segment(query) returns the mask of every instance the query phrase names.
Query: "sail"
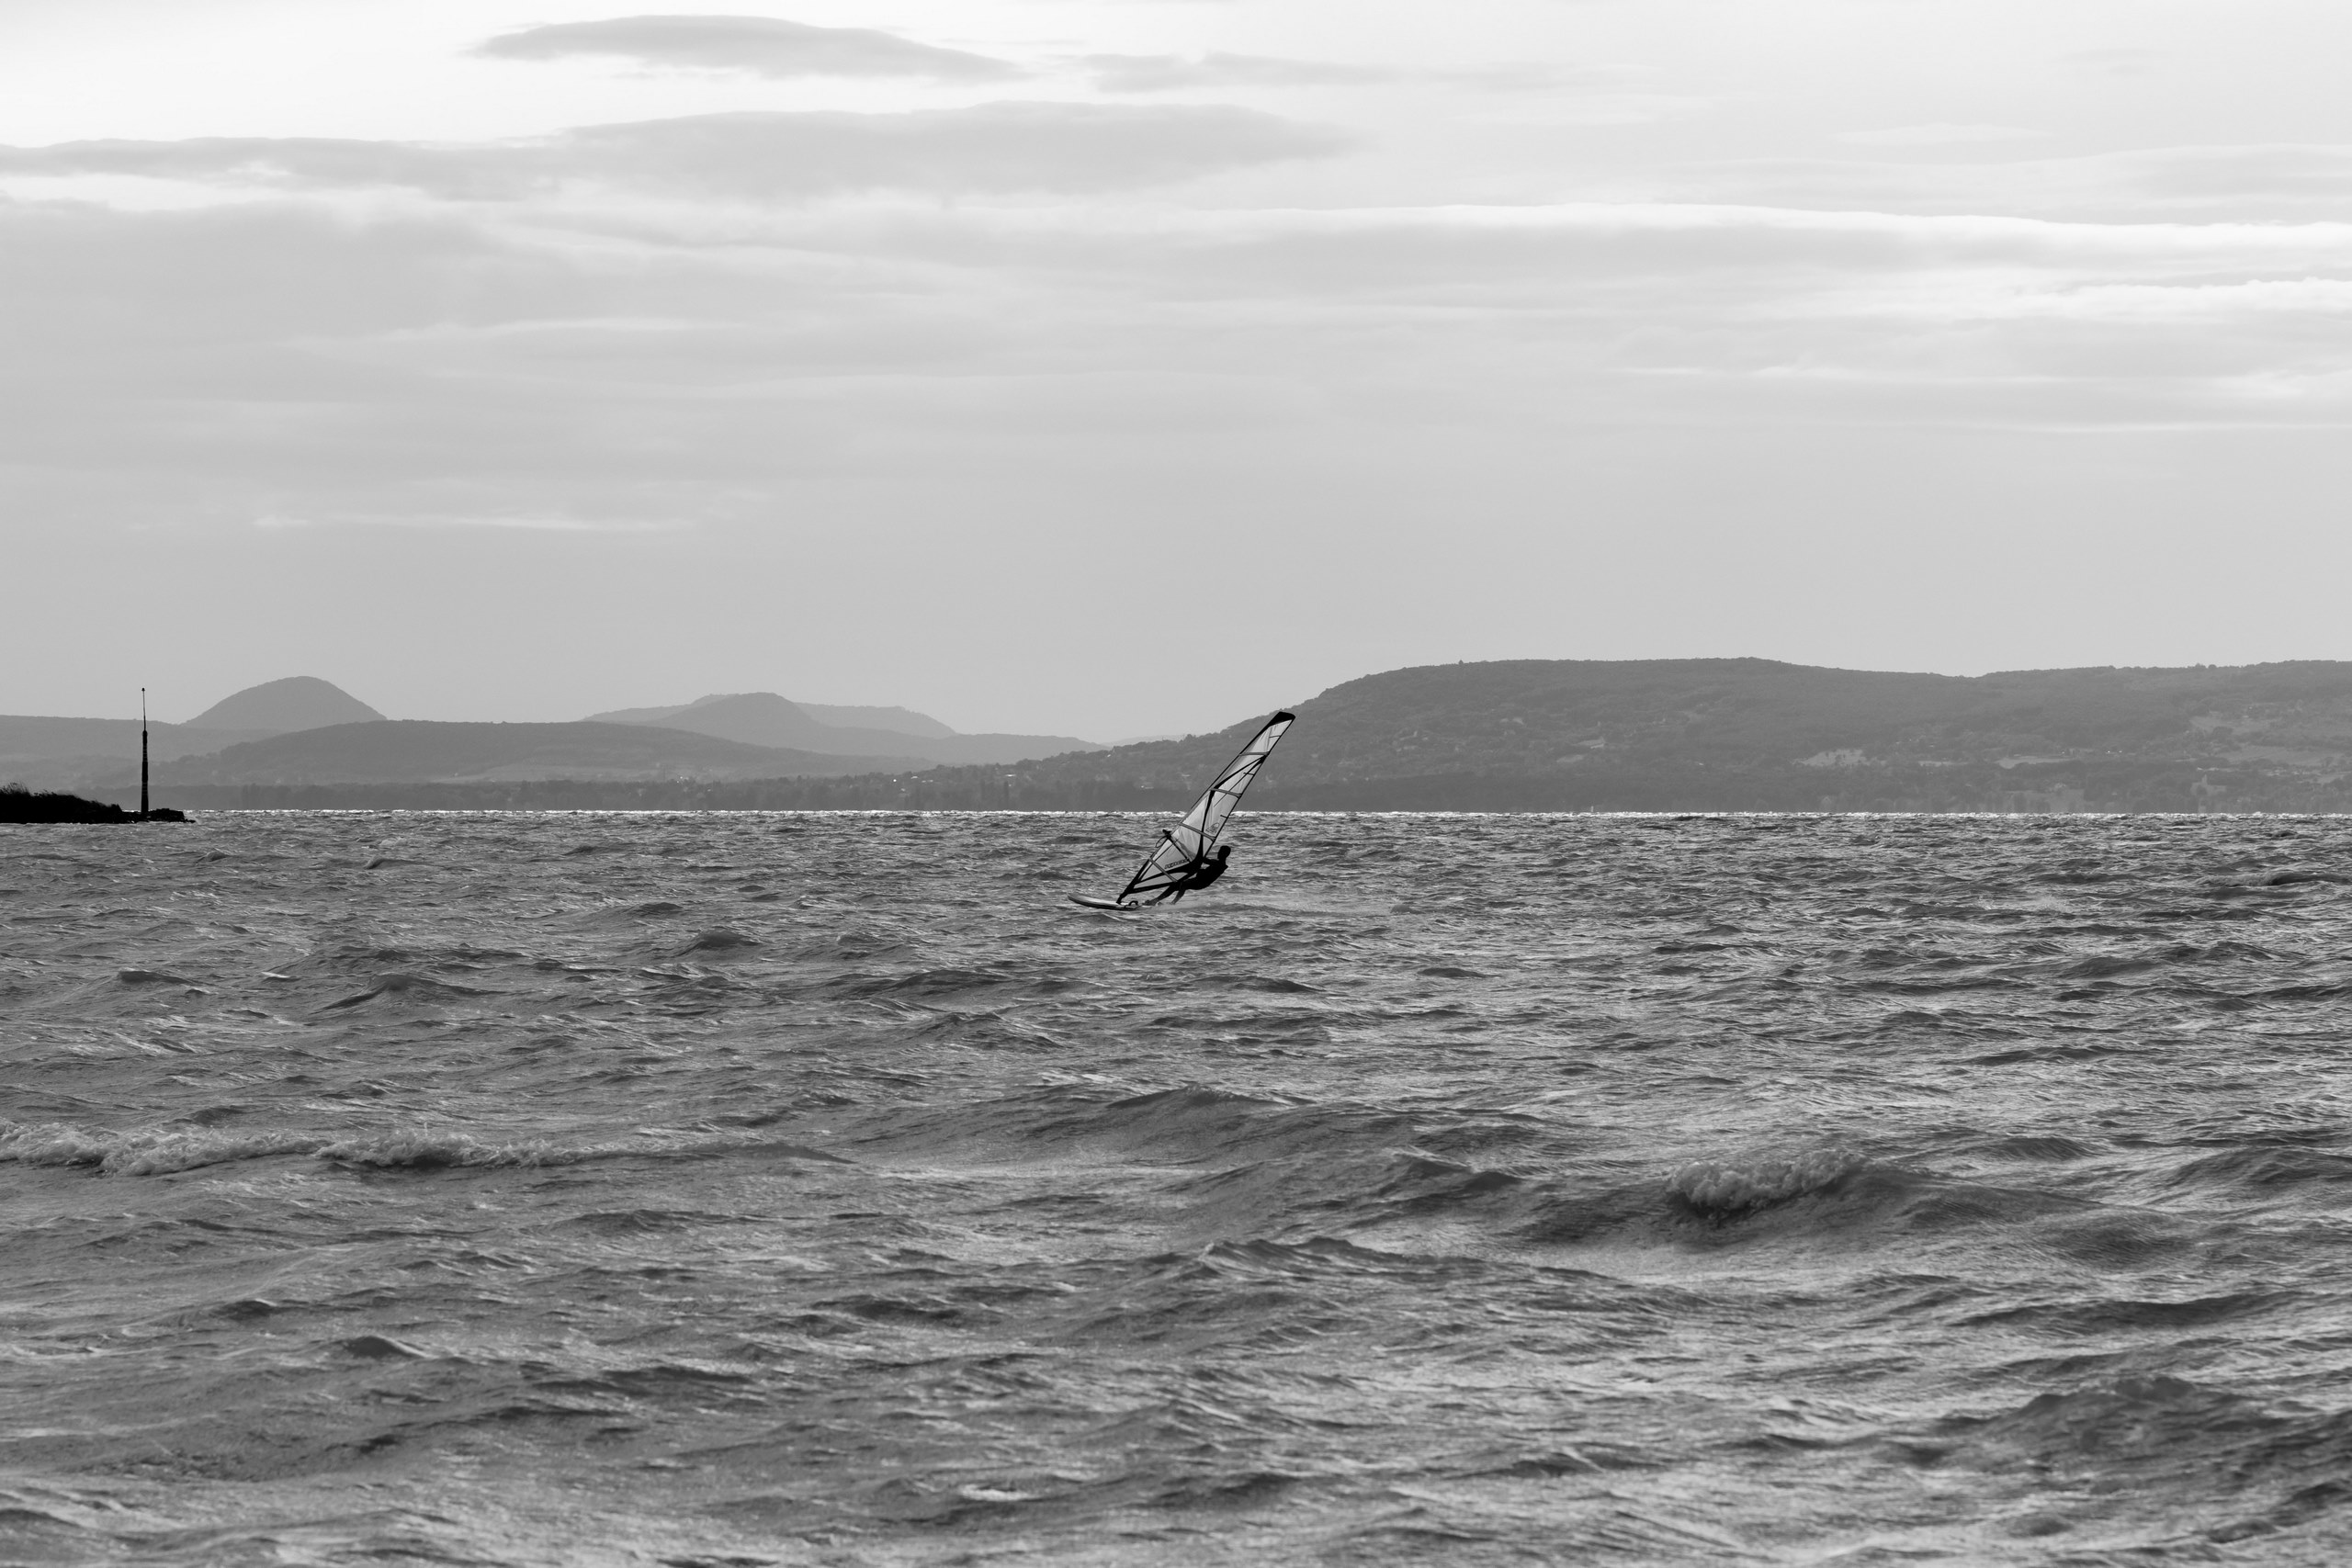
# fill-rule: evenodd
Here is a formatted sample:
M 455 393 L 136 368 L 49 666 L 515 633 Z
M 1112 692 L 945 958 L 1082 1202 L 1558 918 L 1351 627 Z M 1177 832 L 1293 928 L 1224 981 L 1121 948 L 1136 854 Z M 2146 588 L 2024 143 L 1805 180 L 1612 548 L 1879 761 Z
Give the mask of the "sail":
M 1161 840 L 1119 896 L 1120 902 L 1165 892 L 1185 874 L 1187 868 L 1212 850 L 1228 818 L 1295 716 L 1286 711 L 1274 714 L 1210 784 L 1178 825 L 1163 831 Z

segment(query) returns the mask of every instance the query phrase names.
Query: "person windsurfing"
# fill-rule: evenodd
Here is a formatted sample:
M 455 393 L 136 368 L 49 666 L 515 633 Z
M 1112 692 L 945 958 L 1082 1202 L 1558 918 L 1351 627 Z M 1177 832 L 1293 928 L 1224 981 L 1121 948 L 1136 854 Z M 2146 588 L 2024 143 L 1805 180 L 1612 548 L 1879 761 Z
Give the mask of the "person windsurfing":
M 1072 895 L 1071 901 L 1088 908 L 1114 910 L 1132 909 L 1180 898 L 1183 892 L 1206 887 L 1225 874 L 1231 848 L 1216 844 L 1229 817 L 1296 716 L 1278 711 L 1264 723 L 1209 784 L 1177 826 L 1162 830 L 1159 843 L 1114 899 Z
M 1205 889 L 1225 874 L 1232 852 L 1231 845 L 1220 845 L 1214 856 L 1199 856 L 1185 865 L 1180 877 L 1164 891 L 1147 902 L 1179 901 L 1186 891 Z

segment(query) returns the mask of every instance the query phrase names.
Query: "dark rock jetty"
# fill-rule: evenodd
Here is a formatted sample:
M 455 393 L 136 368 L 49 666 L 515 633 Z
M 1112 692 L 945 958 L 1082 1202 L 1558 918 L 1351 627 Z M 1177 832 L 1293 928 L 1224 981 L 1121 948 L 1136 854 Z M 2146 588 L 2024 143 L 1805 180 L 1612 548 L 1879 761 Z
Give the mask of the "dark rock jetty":
M 154 808 L 142 817 L 139 812 L 60 792 L 33 792 L 19 784 L 0 785 L 0 823 L 120 823 L 144 820 L 186 822 L 186 813 L 171 808 Z

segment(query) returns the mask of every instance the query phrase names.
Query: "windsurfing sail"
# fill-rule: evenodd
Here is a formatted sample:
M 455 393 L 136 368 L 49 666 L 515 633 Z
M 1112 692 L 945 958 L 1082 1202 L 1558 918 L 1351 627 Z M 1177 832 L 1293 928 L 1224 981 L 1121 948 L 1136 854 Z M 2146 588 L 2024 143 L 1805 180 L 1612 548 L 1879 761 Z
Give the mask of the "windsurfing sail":
M 1282 738 L 1296 718 L 1289 712 L 1276 712 L 1215 778 L 1176 827 L 1163 830 L 1159 842 L 1117 897 L 1120 904 L 1167 893 L 1214 847 L 1228 818 Z

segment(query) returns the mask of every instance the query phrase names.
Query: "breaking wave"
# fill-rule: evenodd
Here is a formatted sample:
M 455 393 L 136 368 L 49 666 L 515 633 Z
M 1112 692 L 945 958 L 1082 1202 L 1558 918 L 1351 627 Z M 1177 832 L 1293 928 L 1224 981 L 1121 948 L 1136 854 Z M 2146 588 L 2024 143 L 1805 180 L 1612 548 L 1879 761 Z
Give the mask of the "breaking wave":
M 1828 1190 L 1868 1164 L 1861 1156 L 1843 1148 L 1822 1148 L 1791 1156 L 1751 1156 L 1719 1161 L 1698 1161 L 1681 1167 L 1668 1179 L 1668 1190 L 1693 1212 L 1711 1217 L 1732 1218 Z

